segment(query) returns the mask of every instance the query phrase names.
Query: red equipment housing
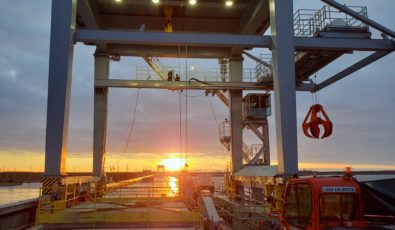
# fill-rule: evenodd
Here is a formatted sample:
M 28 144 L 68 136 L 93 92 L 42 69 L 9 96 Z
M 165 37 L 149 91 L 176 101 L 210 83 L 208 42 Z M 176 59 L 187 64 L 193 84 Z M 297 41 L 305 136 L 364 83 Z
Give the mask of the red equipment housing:
M 280 218 L 282 229 L 306 229 L 311 230 L 316 229 L 337 228 L 363 228 L 367 226 L 364 216 L 364 209 L 362 201 L 361 189 L 356 180 L 350 176 L 342 177 L 319 178 L 291 179 L 287 184 L 285 193 L 283 210 Z

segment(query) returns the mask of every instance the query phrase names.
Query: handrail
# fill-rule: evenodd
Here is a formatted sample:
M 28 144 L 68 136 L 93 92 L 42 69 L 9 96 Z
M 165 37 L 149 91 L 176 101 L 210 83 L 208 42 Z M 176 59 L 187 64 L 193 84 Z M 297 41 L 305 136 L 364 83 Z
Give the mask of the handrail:
M 366 14 L 362 14 L 359 12 L 353 10 L 352 7 L 342 5 L 337 2 L 333 0 L 322 0 L 322 1 L 343 12 L 351 16 L 380 31 L 385 34 L 390 36 L 395 39 L 395 32 L 390 29 L 383 26 L 372 20 L 368 18 L 367 17 L 367 11 Z
M 172 70 L 180 75 L 181 79 L 185 78 L 186 71 L 188 71 L 188 77 L 190 78 L 194 77 L 204 81 L 208 81 L 223 82 L 223 80 L 221 77 L 221 72 L 219 68 L 211 68 L 203 67 L 205 68 L 196 67 L 192 70 L 188 70 L 181 69 L 181 71 L 178 67 L 172 66 L 164 66 L 168 70 Z M 133 79 L 138 80 L 164 80 L 158 73 L 158 72 L 151 67 L 147 66 L 136 66 L 136 73 Z M 256 82 L 256 75 L 255 68 L 243 68 L 243 82 Z M 229 82 L 230 77 L 226 77 L 226 82 Z M 119 76 L 112 76 L 112 78 L 119 78 Z M 229 70 L 227 72 L 229 75 Z
M 269 216 L 270 215 L 264 212 L 260 212 L 260 210 L 267 208 L 272 208 L 272 205 L 269 204 L 265 202 L 260 201 L 253 199 L 249 199 L 245 200 L 245 198 L 247 197 L 234 194 L 228 194 L 228 196 L 236 198 L 240 198 L 244 199 L 243 202 L 247 201 L 251 202 L 248 204 L 242 203 L 242 204 L 234 202 L 230 200 L 223 199 L 219 196 L 215 196 L 213 197 L 216 205 L 216 208 L 218 206 L 219 210 L 223 211 L 228 212 L 231 216 L 240 220 L 253 220 L 257 219 L 268 218 Z M 257 218 L 259 217 L 243 217 L 241 216 L 246 213 L 253 213 L 261 217 Z M 225 206 L 231 206 L 232 208 L 232 212 L 227 211 Z M 222 202 L 223 202 L 222 205 L 217 203 Z
M 317 32 L 325 30 L 327 28 L 335 26 L 335 27 L 358 28 L 368 28 L 367 24 L 363 21 L 359 20 L 351 15 L 340 11 L 328 5 L 324 5 L 320 10 L 305 9 L 301 9 L 297 10 L 294 14 L 294 33 L 296 37 L 311 37 L 315 36 Z M 350 6 L 347 8 L 353 9 L 355 13 L 359 14 L 362 17 L 367 18 L 367 8 L 360 6 Z M 341 20 L 346 24 L 345 26 L 337 25 L 332 25 L 332 23 L 337 20 Z
M 70 186 L 63 187 L 58 185 L 51 187 L 44 187 L 52 191 L 51 195 L 42 195 L 39 199 L 36 215 L 36 223 L 50 223 L 61 220 L 68 211 L 62 211 L 70 208 L 74 214 L 82 213 L 80 215 L 89 215 L 91 221 L 96 222 L 97 214 L 102 211 L 117 210 L 146 207 L 145 215 L 149 217 L 152 208 L 163 209 L 180 208 L 176 205 L 166 205 L 166 207 L 156 206 L 158 202 L 162 202 L 167 200 L 172 201 L 182 200 L 183 198 L 180 192 L 178 180 L 170 178 L 152 181 L 148 186 L 142 186 L 138 184 L 134 185 L 130 185 L 130 180 L 125 183 L 117 183 L 118 186 L 112 185 L 113 190 L 102 197 L 98 197 L 100 183 L 90 183 L 88 187 Z M 188 213 L 196 213 L 197 207 L 192 207 L 183 211 Z M 61 198 L 58 194 L 63 194 Z M 79 187 L 81 190 L 77 191 Z M 108 206 L 111 204 L 115 206 Z M 102 204 L 106 204 L 104 207 Z

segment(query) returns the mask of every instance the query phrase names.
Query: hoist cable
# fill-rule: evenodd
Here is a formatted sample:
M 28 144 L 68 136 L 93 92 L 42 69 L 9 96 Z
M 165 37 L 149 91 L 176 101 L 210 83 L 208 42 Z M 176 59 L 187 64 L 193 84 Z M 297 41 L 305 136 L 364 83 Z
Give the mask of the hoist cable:
M 319 104 L 319 95 L 318 91 L 313 93 L 312 92 L 312 96 L 313 104 Z M 316 84 L 317 84 L 317 72 L 315 72 L 314 75 L 313 83 Z M 314 59 L 313 61 L 314 67 L 317 64 L 316 59 Z
M 188 168 L 188 88 L 187 90 L 188 84 L 188 47 L 186 44 L 185 49 L 185 69 L 186 67 L 185 82 L 186 86 L 185 93 L 186 97 L 185 98 L 185 168 Z
M 180 164 L 180 168 L 182 168 L 182 96 L 180 91 L 179 94 L 179 154 Z M 178 48 L 179 48 L 178 69 L 179 74 L 181 77 L 181 45 L 179 44 Z
M 131 139 L 134 127 L 136 116 L 138 104 L 139 101 L 140 89 L 137 89 L 137 93 L 134 110 L 133 113 L 133 117 L 132 119 L 130 128 L 128 136 L 127 141 L 124 146 L 120 157 L 115 164 L 108 166 L 109 167 L 117 165 L 119 166 L 120 161 L 123 159 L 124 155 L 125 154 L 130 142 L 131 142 Z

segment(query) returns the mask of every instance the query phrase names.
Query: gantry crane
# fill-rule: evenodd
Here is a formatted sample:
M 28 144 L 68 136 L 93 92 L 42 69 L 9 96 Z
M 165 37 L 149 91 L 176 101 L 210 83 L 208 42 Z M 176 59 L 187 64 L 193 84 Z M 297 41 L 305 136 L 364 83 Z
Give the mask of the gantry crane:
M 228 103 L 230 114 L 230 135 L 226 137 L 230 146 L 232 163 L 231 175 L 226 179 L 228 196 L 236 199 L 222 199 L 220 214 L 238 227 L 247 224 L 254 227 L 259 226 L 261 220 L 267 220 L 260 213 L 272 197 L 273 207 L 271 214 L 279 216 L 277 226 L 296 228 L 315 226 L 322 227 L 318 214 L 303 217 L 303 224 L 295 213 L 300 211 L 300 203 L 291 201 L 307 198 L 316 198 L 322 195 L 338 195 L 339 190 L 359 198 L 359 190 L 348 176 L 339 180 L 312 179 L 308 181 L 294 178 L 298 173 L 297 125 L 296 121 L 296 91 L 317 92 L 385 56 L 395 50 L 395 32 L 367 18 L 366 7 L 349 8 L 332 0 L 321 0 L 337 10 L 326 7 L 312 13 L 294 13 L 293 0 L 255 0 L 237 1 L 231 9 L 233 1 L 213 1 L 209 0 L 189 1 L 193 5 L 185 5 L 183 1 L 136 1 L 132 0 L 114 1 L 107 0 L 75 1 L 52 1 L 50 57 L 48 91 L 47 126 L 45 154 L 45 173 L 43 181 L 43 196 L 48 196 L 53 185 L 57 185 L 62 194 L 71 186 L 90 190 L 90 183 L 97 182 L 105 186 L 105 172 L 108 92 L 110 87 L 164 89 L 178 90 L 189 89 L 216 91 L 216 96 L 220 90 L 228 92 Z M 73 182 L 65 180 L 67 147 L 68 122 L 74 44 L 81 43 L 95 46 L 94 91 L 93 171 L 91 177 L 77 179 Z M 110 61 L 125 56 L 145 57 L 151 67 L 163 73 L 163 67 L 152 65 L 158 60 L 151 57 L 178 57 L 180 47 L 188 48 L 188 58 L 229 58 L 229 81 L 222 82 L 172 81 L 164 81 L 165 75 L 159 80 L 143 80 L 109 79 Z M 248 127 L 258 136 L 265 137 L 266 133 L 255 130 L 258 124 L 263 124 L 267 103 L 261 103 L 255 108 L 256 101 L 265 101 L 269 97 L 264 94 L 251 94 L 243 98 L 243 90 L 273 91 L 276 128 L 278 165 L 243 165 L 243 128 Z M 268 48 L 272 53 L 272 62 L 260 62 L 261 79 L 257 82 L 243 82 L 243 52 L 255 48 Z M 374 51 L 370 55 L 319 83 L 311 81 L 311 75 L 342 55 L 355 51 Z M 351 222 L 342 217 L 340 221 L 330 221 L 323 227 L 345 227 L 362 218 L 354 218 Z M 252 205 L 246 206 L 246 184 L 251 188 Z M 372 38 L 369 28 L 373 28 L 383 33 L 382 38 Z M 321 203 L 316 199 L 310 200 L 315 212 Z M 227 101 L 224 93 L 219 93 L 221 101 Z M 219 205 L 205 198 L 203 203 Z M 255 210 L 256 202 L 266 204 Z M 344 18 L 335 17 L 336 13 L 345 14 Z M 208 217 L 216 210 L 207 210 Z M 309 206 L 308 202 L 303 204 L 306 211 Z M 285 188 L 285 200 L 281 199 Z M 271 35 L 265 34 L 270 27 Z M 205 218 L 209 222 L 214 218 Z M 164 8 L 168 9 L 165 16 Z M 356 205 L 361 203 L 351 202 Z

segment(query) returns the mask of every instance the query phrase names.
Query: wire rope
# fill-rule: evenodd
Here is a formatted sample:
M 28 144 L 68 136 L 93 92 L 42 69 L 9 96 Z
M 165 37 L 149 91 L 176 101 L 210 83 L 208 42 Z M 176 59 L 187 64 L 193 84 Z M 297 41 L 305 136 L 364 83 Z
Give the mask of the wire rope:
M 117 161 L 117 162 L 109 166 L 110 168 L 116 165 L 117 165 L 119 169 L 119 164 L 120 162 L 123 158 L 125 154 L 130 142 L 131 142 L 131 139 L 134 127 L 136 116 L 138 104 L 139 101 L 140 89 L 137 89 L 137 93 L 134 110 L 133 113 L 133 117 L 132 119 L 130 128 L 127 140 L 124 146 L 120 157 Z
M 318 91 L 316 92 L 315 92 L 312 94 L 313 98 L 313 104 L 319 104 L 319 91 Z M 314 73 L 314 78 L 313 82 L 316 86 L 317 82 L 317 73 L 318 71 Z M 316 59 L 313 60 L 315 66 L 317 63 Z
M 179 93 L 179 157 L 180 163 L 179 161 L 180 167 L 181 169 L 182 167 L 182 97 L 181 92 L 177 92 Z M 180 43 L 178 47 L 179 49 L 178 67 L 179 75 L 181 75 L 181 47 Z
M 185 98 L 185 167 L 187 170 L 188 166 L 188 88 L 187 90 L 188 84 L 188 47 L 186 44 L 185 49 L 185 65 L 186 70 L 185 77 L 185 85 L 186 83 L 185 93 L 186 97 Z

